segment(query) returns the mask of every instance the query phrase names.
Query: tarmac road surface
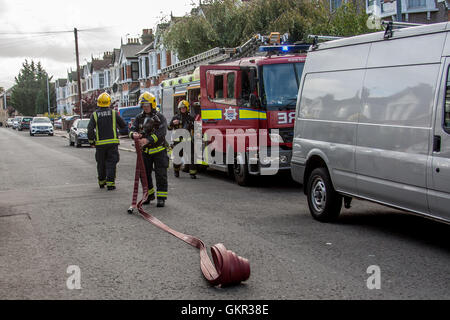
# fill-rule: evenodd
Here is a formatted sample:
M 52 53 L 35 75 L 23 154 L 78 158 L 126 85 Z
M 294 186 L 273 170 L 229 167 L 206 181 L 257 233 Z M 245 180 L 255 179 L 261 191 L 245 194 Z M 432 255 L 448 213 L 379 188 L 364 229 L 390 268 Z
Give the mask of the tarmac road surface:
M 125 150 L 132 147 L 130 141 L 123 140 L 117 177 L 117 190 L 98 189 L 94 155 L 96 149 L 70 147 L 67 139 L 60 135 L 30 137 L 28 133 L 1 127 L 0 135 L 0 299 L 185 299 L 204 300 L 227 299 L 450 299 L 450 226 L 363 201 L 354 201 L 351 210 L 344 209 L 339 221 L 329 225 L 311 219 L 302 186 L 293 182 L 288 175 L 260 178 L 254 187 L 240 187 L 222 173 L 210 171 L 200 174 L 198 180 L 191 180 L 186 173 L 176 180 L 169 169 L 169 197 L 165 208 L 157 208 L 154 203 L 144 208 L 175 230 L 200 237 L 208 246 L 221 242 L 229 249 L 250 260 L 251 276 L 247 282 L 230 288 L 212 288 L 201 274 L 198 250 L 150 224 L 136 214 L 128 215 L 126 211 L 130 204 L 134 179 L 135 154 Z

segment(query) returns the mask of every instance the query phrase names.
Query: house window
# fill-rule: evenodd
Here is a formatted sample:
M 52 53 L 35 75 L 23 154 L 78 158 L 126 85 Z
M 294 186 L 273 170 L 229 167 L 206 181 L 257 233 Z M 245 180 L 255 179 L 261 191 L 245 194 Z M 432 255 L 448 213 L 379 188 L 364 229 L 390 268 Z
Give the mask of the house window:
M 171 58 L 171 54 L 169 50 L 167 53 L 166 51 L 166 66 L 170 66 L 172 63 Z
M 147 57 L 144 58 L 145 66 L 145 71 L 146 77 L 149 77 L 150 76 L 149 63 L 149 58 Z
M 110 84 L 110 71 L 106 71 L 105 74 L 105 87 L 109 87 L 110 86 L 109 82 Z
M 426 7 L 426 0 L 408 0 L 408 9 L 421 8 Z
M 370 7 L 374 5 L 375 4 L 375 0 L 367 0 L 367 6 Z
M 104 75 L 105 74 L 101 73 L 99 75 L 99 88 L 102 89 L 104 88 Z
M 131 65 L 132 76 L 132 80 L 134 81 L 139 79 L 139 64 L 136 62 L 132 62 Z

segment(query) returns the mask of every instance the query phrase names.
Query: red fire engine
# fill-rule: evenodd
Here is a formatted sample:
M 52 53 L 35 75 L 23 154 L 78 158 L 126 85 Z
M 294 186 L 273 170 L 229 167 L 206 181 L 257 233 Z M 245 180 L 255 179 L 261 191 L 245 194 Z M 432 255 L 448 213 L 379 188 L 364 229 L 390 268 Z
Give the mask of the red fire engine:
M 244 58 L 219 64 L 201 65 L 200 70 L 201 116 L 196 119 L 201 120 L 204 143 L 204 158 L 209 167 L 233 174 L 237 183 L 241 185 L 247 185 L 252 175 L 263 175 L 273 171 L 271 164 L 277 160 L 278 170 L 289 170 L 291 157 L 295 112 L 298 90 L 306 56 L 305 52 L 308 47 L 304 45 L 290 46 L 261 46 L 262 55 Z M 244 136 L 244 146 L 237 144 L 237 136 L 253 130 L 256 132 L 256 141 Z M 208 159 L 208 147 L 215 141 L 216 143 L 211 153 L 215 160 Z M 278 151 L 275 159 L 270 148 L 273 144 L 278 145 Z M 222 141 L 217 141 L 217 135 L 212 139 L 210 132 L 220 132 Z M 261 136 L 261 132 L 267 132 L 267 136 Z

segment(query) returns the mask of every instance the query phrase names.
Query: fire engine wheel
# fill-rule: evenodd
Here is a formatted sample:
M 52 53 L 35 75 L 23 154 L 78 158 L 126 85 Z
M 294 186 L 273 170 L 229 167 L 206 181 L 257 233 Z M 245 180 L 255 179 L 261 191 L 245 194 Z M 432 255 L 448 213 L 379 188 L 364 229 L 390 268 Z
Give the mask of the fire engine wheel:
M 335 191 L 332 185 L 330 176 L 326 168 L 315 168 L 312 172 L 308 180 L 307 189 L 307 199 L 310 212 L 314 219 L 323 222 L 330 222 L 336 220 L 340 213 L 342 205 L 342 196 Z
M 235 162 L 233 168 L 234 178 L 238 185 L 243 186 L 248 186 L 250 182 L 250 178 L 248 170 L 248 167 L 245 160 L 241 161 L 239 162 L 236 155 L 235 160 Z

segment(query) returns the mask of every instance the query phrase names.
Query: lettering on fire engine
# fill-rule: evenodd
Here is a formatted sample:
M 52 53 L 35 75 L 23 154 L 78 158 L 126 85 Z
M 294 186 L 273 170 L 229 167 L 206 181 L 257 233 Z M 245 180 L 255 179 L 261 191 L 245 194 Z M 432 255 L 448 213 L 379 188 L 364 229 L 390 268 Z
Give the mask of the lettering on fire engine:
M 278 113 L 278 124 L 290 124 L 294 123 L 295 115 L 295 111 L 293 112 L 288 112 L 290 113 L 284 112 L 282 112 Z

